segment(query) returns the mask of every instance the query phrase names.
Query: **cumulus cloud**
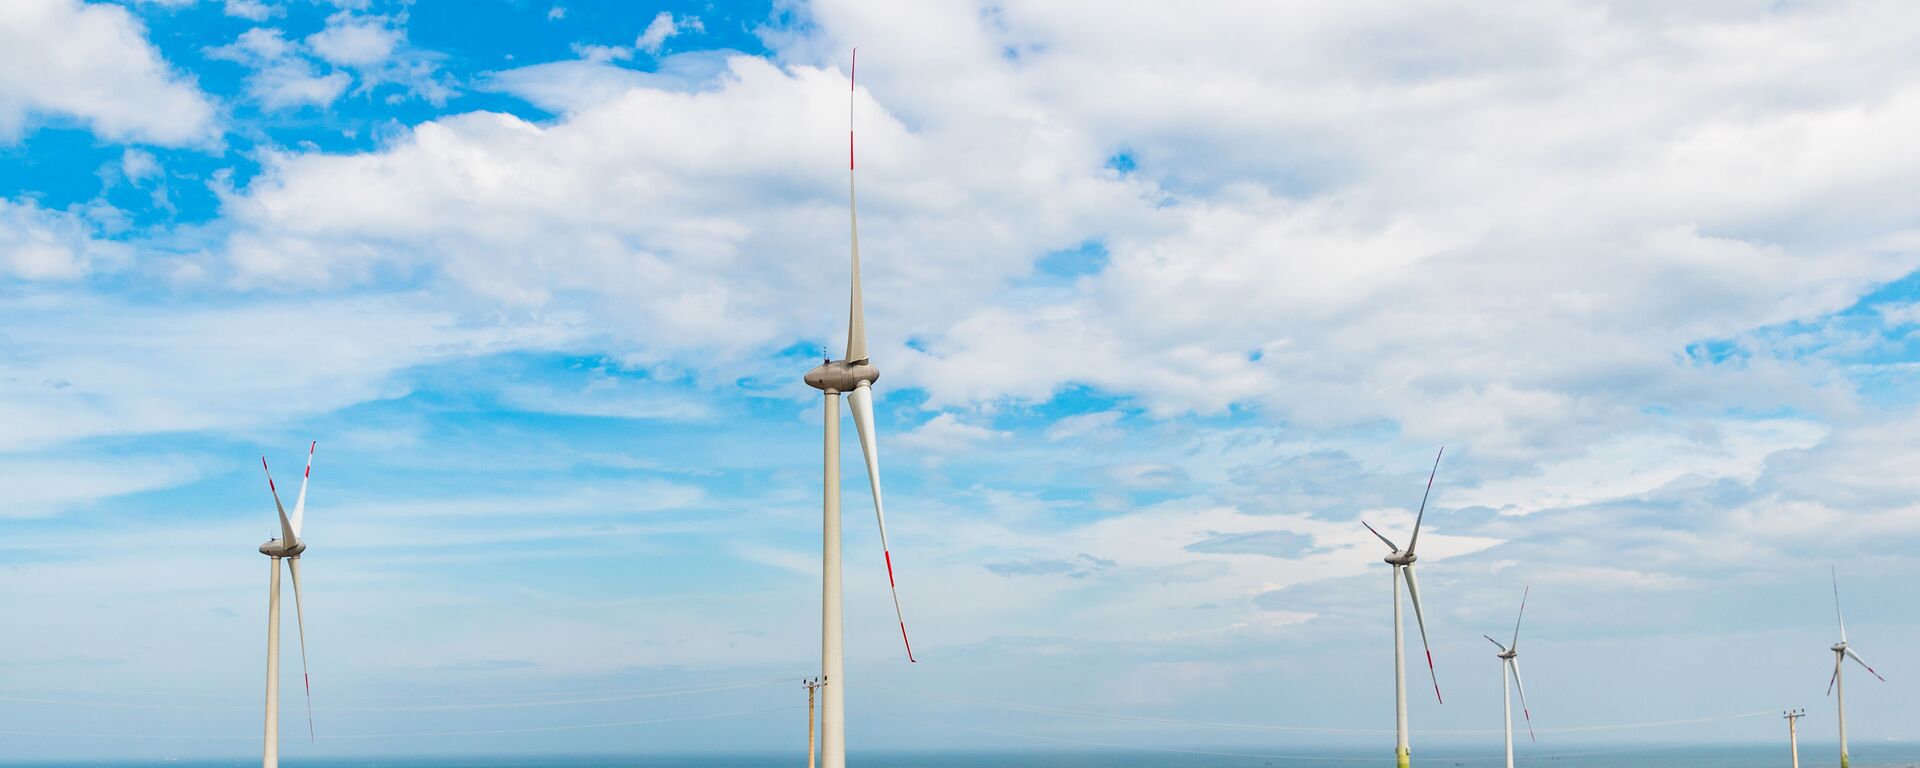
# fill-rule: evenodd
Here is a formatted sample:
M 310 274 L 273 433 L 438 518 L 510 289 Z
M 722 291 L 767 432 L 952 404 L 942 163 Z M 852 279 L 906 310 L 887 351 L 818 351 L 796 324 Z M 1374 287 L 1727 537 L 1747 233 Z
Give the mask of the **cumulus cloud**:
M 243 63 L 255 70 L 248 78 L 248 93 L 266 109 L 275 110 L 307 106 L 324 107 L 338 99 L 352 81 L 345 72 L 323 70 L 303 54 L 298 44 L 287 40 L 279 29 L 255 28 L 242 33 L 233 43 L 207 50 L 209 57 Z
M 652 54 L 659 54 L 667 39 L 685 32 L 697 32 L 704 31 L 704 25 L 698 17 L 676 17 L 671 13 L 663 11 L 654 17 L 635 42 L 636 49 Z
M 341 66 L 365 68 L 384 63 L 393 55 L 403 36 L 389 18 L 357 15 L 345 11 L 330 16 L 324 29 L 307 37 L 305 41 L 314 54 L 327 62 Z
M 129 250 L 125 245 L 96 238 L 96 226 L 75 213 L 43 209 L 32 201 L 15 201 L 0 199 L 0 269 L 9 277 L 36 281 L 71 281 L 85 277 L 99 267 L 116 265 L 129 257 Z
M 68 0 L 23 0 L 0 5 L 0 142 L 16 142 L 34 119 L 75 120 L 84 124 L 105 139 L 175 146 L 211 143 L 219 130 L 216 106 L 190 78 L 176 71 L 150 42 L 143 26 L 124 7 Z

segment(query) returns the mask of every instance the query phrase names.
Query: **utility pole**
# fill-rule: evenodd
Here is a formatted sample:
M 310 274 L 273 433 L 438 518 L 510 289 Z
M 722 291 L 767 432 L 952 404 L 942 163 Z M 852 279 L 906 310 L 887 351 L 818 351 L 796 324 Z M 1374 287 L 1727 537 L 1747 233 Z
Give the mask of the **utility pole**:
M 1798 755 L 1797 740 L 1797 720 L 1805 715 L 1805 709 L 1783 711 L 1783 718 L 1788 721 L 1790 734 L 1790 745 L 1792 753 L 1792 768 L 1799 768 L 1800 764 Z
M 815 706 L 816 690 L 826 684 L 826 679 L 822 678 L 810 678 L 803 680 L 803 684 L 807 690 L 808 704 L 808 768 L 815 768 L 816 763 L 815 718 Z

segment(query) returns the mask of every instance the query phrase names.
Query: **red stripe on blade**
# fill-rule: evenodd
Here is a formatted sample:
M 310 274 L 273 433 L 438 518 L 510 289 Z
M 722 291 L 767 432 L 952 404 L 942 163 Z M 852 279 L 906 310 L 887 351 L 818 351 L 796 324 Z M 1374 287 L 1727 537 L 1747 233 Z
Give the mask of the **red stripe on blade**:
M 1437 684 L 1437 675 L 1434 684 L 1437 699 L 1440 703 L 1444 704 L 1444 699 Z M 1429 664 L 1430 674 L 1435 671 L 1430 649 L 1426 653 L 1427 660 Z

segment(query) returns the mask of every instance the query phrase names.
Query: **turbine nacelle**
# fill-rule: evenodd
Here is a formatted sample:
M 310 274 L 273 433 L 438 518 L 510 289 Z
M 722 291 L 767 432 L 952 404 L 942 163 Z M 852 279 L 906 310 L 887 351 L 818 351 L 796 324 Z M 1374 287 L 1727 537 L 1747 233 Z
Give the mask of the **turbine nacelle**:
M 1411 566 L 1417 559 L 1417 555 L 1412 552 L 1405 552 L 1396 550 L 1384 558 L 1384 562 L 1394 566 Z
M 264 555 L 276 558 L 292 558 L 297 557 L 306 550 L 307 546 L 305 542 L 296 538 L 289 547 L 282 539 L 275 538 L 259 546 L 259 551 Z
M 827 393 L 853 392 L 862 383 L 870 385 L 878 380 L 879 374 L 877 368 L 866 358 L 858 360 L 827 361 L 806 373 L 804 379 L 808 385 Z
M 1847 651 L 1850 646 L 1846 642 L 1841 642 L 1830 646 L 1830 649 L 1836 653 L 1843 654 Z

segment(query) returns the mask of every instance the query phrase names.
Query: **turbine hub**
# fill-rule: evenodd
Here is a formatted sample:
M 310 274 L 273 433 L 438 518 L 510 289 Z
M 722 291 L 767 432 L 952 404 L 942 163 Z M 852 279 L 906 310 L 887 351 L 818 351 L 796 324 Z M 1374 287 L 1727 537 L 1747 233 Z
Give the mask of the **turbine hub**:
M 258 548 L 261 553 L 270 557 L 283 558 L 296 557 L 306 550 L 306 543 L 296 540 L 290 547 L 277 538 L 269 540 Z
M 1517 657 L 1517 651 L 1511 650 L 1507 650 L 1498 654 L 1498 657 L 1504 660 L 1511 660 Z
M 827 361 L 809 371 L 804 378 L 806 384 L 829 394 L 851 392 L 862 382 L 870 384 L 878 380 L 879 374 L 877 368 L 866 359 L 855 361 Z
M 1417 560 L 1417 556 L 1413 553 L 1409 552 L 1396 551 L 1384 558 L 1385 562 L 1391 565 L 1398 566 L 1408 566 L 1413 564 Z
M 1830 647 L 1832 651 L 1839 653 L 1843 653 L 1848 649 L 1849 645 L 1845 642 L 1841 642 Z

